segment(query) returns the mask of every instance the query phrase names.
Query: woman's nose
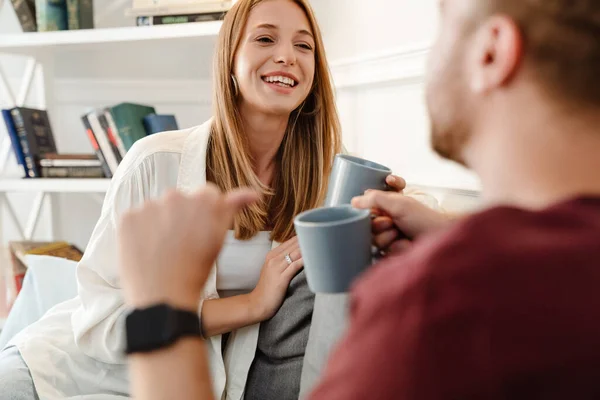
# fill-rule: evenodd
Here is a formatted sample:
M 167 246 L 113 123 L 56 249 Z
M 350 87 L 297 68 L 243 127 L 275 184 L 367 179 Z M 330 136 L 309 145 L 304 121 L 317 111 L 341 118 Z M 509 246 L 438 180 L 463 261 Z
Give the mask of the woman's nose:
M 281 44 L 276 50 L 275 60 L 277 63 L 281 63 L 287 65 L 294 65 L 296 62 L 296 56 L 293 45 L 285 45 Z

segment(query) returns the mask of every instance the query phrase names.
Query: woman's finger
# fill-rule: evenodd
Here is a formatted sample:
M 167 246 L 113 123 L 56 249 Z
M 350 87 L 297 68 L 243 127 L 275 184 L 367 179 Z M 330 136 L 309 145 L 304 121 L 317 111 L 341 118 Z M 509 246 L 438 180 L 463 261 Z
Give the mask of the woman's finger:
M 298 246 L 298 241 L 297 236 L 294 236 L 293 238 L 281 244 L 276 248 L 273 250 L 273 254 L 276 255 L 284 255 L 289 252 L 295 247 L 293 246 Z
M 301 251 L 299 247 L 298 247 L 294 249 L 289 253 L 291 258 L 293 262 L 301 258 L 302 258 L 301 253 Z
M 301 259 L 295 261 L 287 267 L 283 273 L 283 275 L 288 282 L 292 280 L 300 270 L 304 267 L 304 263 L 302 258 L 299 258 Z
M 290 264 L 286 259 L 285 255 L 289 255 L 290 258 L 292 262 L 293 263 L 302 258 L 301 253 L 299 247 L 297 247 L 293 249 L 288 249 L 291 250 L 281 255 L 280 256 L 281 260 L 277 264 L 281 270 L 282 271 L 288 268 Z

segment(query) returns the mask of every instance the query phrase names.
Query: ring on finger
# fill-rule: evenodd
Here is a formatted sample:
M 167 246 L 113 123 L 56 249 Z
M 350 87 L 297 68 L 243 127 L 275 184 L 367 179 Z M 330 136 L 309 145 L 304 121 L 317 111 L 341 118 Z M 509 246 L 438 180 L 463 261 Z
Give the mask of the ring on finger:
M 288 265 L 290 265 L 294 262 L 293 261 L 289 253 L 286 253 L 284 257 L 284 258 Z

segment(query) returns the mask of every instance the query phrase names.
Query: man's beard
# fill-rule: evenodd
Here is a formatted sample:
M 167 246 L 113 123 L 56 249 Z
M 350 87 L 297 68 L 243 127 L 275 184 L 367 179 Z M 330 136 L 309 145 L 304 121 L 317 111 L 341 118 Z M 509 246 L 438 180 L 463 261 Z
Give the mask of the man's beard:
M 442 130 L 437 128 L 434 121 L 432 121 L 431 138 L 431 145 L 434 151 L 440 156 L 444 158 L 458 163 L 467 167 L 464 157 L 464 150 L 470 137 L 469 131 L 463 122 L 456 121 L 451 125 Z
M 463 154 L 464 149 L 471 135 L 470 125 L 468 121 L 470 109 L 466 93 L 467 83 L 463 72 L 457 69 L 461 58 L 456 57 L 447 64 L 446 70 L 441 72 L 430 89 L 428 107 L 431 124 L 431 145 L 434 151 L 443 158 L 465 165 Z

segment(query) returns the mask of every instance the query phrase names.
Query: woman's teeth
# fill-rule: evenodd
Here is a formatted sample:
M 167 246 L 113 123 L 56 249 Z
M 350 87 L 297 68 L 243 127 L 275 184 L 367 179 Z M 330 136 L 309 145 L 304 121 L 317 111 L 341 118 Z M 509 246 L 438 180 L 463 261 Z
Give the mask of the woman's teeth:
M 271 76 L 267 77 L 262 78 L 265 82 L 272 83 L 276 84 L 283 87 L 293 87 L 297 84 L 296 83 L 293 79 L 287 77 L 279 76 Z

